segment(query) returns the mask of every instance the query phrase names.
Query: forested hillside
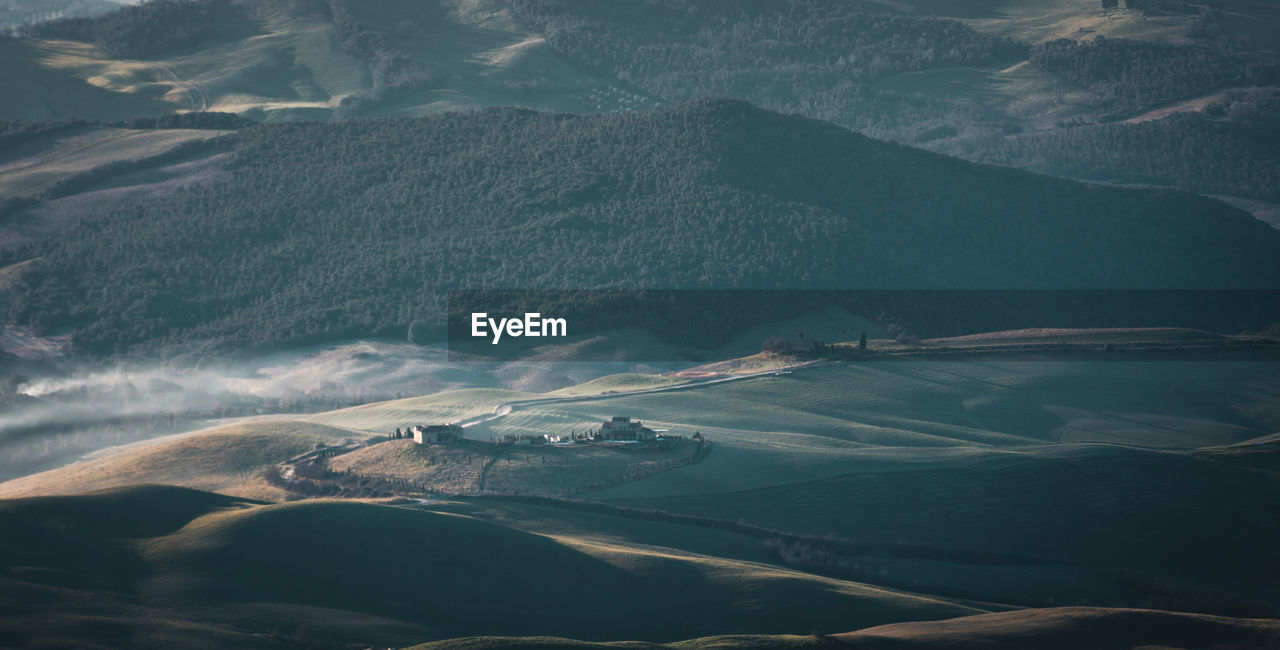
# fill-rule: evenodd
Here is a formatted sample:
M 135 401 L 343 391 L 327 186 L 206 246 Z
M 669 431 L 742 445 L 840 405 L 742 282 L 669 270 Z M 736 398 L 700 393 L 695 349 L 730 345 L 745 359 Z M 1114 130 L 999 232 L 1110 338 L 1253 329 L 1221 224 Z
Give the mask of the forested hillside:
M 1229 96 L 1208 106 L 1206 111 L 1177 113 L 1152 121 L 1080 125 L 1041 134 L 1012 137 L 997 143 L 982 143 L 965 153 L 967 158 L 1037 169 L 1052 169 L 1072 177 L 1103 181 L 1175 186 L 1276 201 L 1280 199 L 1280 94 Z
M 1087 42 L 1060 39 L 1038 46 L 1031 51 L 1030 61 L 1049 72 L 1097 92 L 1105 103 L 1103 119 L 1119 117 L 1159 106 L 1169 101 L 1204 95 L 1224 87 L 1243 82 L 1250 70 L 1244 61 L 1227 55 L 1219 49 L 1202 46 L 1168 45 L 1099 37 Z
M 677 101 L 701 95 L 732 95 L 756 102 L 789 103 L 827 86 L 845 87 L 899 72 L 996 61 L 1014 61 L 1026 55 L 1026 49 L 1010 41 L 981 34 L 953 20 L 868 13 L 861 6 L 835 0 L 808 0 L 781 2 L 662 0 L 658 2 L 613 4 L 577 0 L 517 0 L 515 12 L 543 34 L 556 51 L 583 65 L 606 68 L 611 75 L 634 83 L 653 95 Z
M 81 224 L 61 238 L 9 250 L 5 264 L 34 258 L 17 283 L 9 320 L 44 333 L 72 332 L 75 352 L 92 355 L 143 349 L 177 351 L 201 341 L 246 348 L 369 335 L 404 337 L 412 321 L 438 322 L 447 289 L 631 287 L 674 288 L 1195 288 L 1280 286 L 1280 233 L 1223 204 L 1187 195 L 1090 187 L 1004 168 L 980 166 L 862 137 L 829 124 L 767 112 L 735 100 L 705 100 L 643 113 L 571 116 L 510 109 L 328 124 L 259 125 L 226 136 L 219 142 L 234 149 L 229 180 L 189 190 Z
M 733 96 L 768 108 L 823 119 L 872 136 L 963 157 L 1061 175 L 1135 183 L 1156 183 L 1193 191 L 1274 199 L 1277 186 L 1268 180 L 1280 174 L 1280 148 L 1247 145 L 1248 140 L 1274 138 L 1275 126 L 1217 116 L 1212 126 L 1177 120 L 1084 131 L 1068 127 L 1116 120 L 1180 100 L 1196 98 L 1231 87 L 1274 84 L 1280 80 L 1277 66 L 1236 48 L 1236 42 L 1221 34 L 1217 11 L 1203 10 L 1188 35 L 1167 41 L 1096 37 L 1087 32 L 1033 46 L 989 34 L 952 19 L 876 12 L 875 6 L 820 0 L 742 2 L 677 0 L 623 6 L 577 0 L 518 0 L 515 10 L 532 28 L 546 34 L 550 47 L 580 66 L 615 77 L 657 102 L 711 95 Z M 1047 102 L 1052 110 L 1061 110 L 1061 98 L 1077 87 L 1092 94 L 1067 123 L 1046 130 L 1018 104 Z M 1189 140 L 1225 149 L 1208 161 L 1186 159 Z M 932 70 L 954 71 L 886 88 L 875 82 Z M 1032 68 L 1016 72 L 1015 62 L 1026 59 Z M 1128 11 L 1158 11 L 1150 6 L 1134 4 Z M 1034 75 L 1047 74 L 1055 86 Z

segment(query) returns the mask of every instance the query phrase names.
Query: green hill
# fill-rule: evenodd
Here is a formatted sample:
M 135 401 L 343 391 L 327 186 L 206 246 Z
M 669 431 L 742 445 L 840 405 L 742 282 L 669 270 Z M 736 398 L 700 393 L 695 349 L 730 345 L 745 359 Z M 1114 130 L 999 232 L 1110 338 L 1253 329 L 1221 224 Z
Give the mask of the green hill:
M 412 322 L 439 323 L 445 287 L 504 287 L 827 288 L 835 277 L 844 287 L 1237 288 L 1280 284 L 1280 233 L 1222 204 L 1186 195 L 1091 187 L 1002 168 L 980 166 L 869 139 L 821 122 L 764 111 L 738 101 L 708 100 L 642 113 L 578 117 L 505 109 L 407 119 L 261 126 L 237 131 L 219 141 L 233 148 L 225 181 L 175 194 L 76 227 L 57 239 L 10 251 L 14 260 L 41 257 L 24 269 L 9 320 L 44 332 L 71 331 L 77 354 L 100 355 L 148 349 L 177 352 L 200 341 L 237 349 L 365 336 L 404 337 Z

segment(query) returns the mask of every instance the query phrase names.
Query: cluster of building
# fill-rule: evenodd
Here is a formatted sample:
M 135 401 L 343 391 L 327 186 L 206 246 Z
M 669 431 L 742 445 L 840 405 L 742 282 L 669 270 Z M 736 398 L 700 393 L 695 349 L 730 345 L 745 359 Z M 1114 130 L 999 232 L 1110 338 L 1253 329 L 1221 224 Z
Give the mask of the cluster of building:
M 390 437 L 394 439 L 412 439 L 418 444 L 445 444 L 462 440 L 464 436 L 463 427 L 453 424 L 444 425 L 412 425 L 402 432 L 398 427 Z
M 655 429 L 644 426 L 642 422 L 626 416 L 615 416 L 605 422 L 597 429 L 581 435 L 575 433 L 566 439 L 556 436 L 538 434 L 508 435 L 503 438 L 501 443 L 523 446 L 529 445 L 560 444 L 564 442 L 590 441 L 613 442 L 658 442 L 674 438 L 664 429 Z M 403 432 L 398 427 L 390 437 L 394 439 L 412 439 L 419 444 L 445 444 L 461 441 L 464 437 L 464 432 L 461 426 L 450 424 L 445 425 L 413 425 Z
M 607 441 L 650 442 L 666 437 L 667 429 L 653 429 L 644 426 L 640 420 L 632 420 L 626 416 L 615 416 L 603 424 L 595 436 L 595 440 Z

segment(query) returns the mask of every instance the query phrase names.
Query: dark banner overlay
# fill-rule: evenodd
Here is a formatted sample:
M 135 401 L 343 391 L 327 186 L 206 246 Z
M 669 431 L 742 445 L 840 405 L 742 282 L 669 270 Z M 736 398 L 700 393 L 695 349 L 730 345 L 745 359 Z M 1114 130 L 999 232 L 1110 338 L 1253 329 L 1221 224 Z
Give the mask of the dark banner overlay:
M 1182 352 L 1198 354 L 1194 358 L 1276 358 L 1280 333 L 1280 290 L 593 290 L 453 290 L 448 295 L 448 343 L 450 360 L 665 361 L 709 361 L 759 352 L 838 358 L 895 358 L 934 354 L 1034 354 L 1039 358 L 1074 358 L 1070 353 L 1109 352 L 1104 358 L 1129 359 L 1143 351 L 1142 359 L 1178 359 Z

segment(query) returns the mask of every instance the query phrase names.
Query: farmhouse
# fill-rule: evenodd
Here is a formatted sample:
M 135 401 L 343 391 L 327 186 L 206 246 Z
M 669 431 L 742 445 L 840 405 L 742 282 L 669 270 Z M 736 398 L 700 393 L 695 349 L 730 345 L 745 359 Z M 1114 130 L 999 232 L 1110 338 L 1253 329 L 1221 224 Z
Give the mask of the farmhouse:
M 418 425 L 412 426 L 409 430 L 415 442 L 419 444 L 440 444 L 459 441 L 463 438 L 463 428 L 457 425 L 449 424 L 447 425 L 430 425 L 426 426 Z
M 608 421 L 604 422 L 596 436 L 597 440 L 608 441 L 654 441 L 657 437 L 657 431 L 643 426 L 640 421 L 633 421 L 627 416 L 614 416 Z

